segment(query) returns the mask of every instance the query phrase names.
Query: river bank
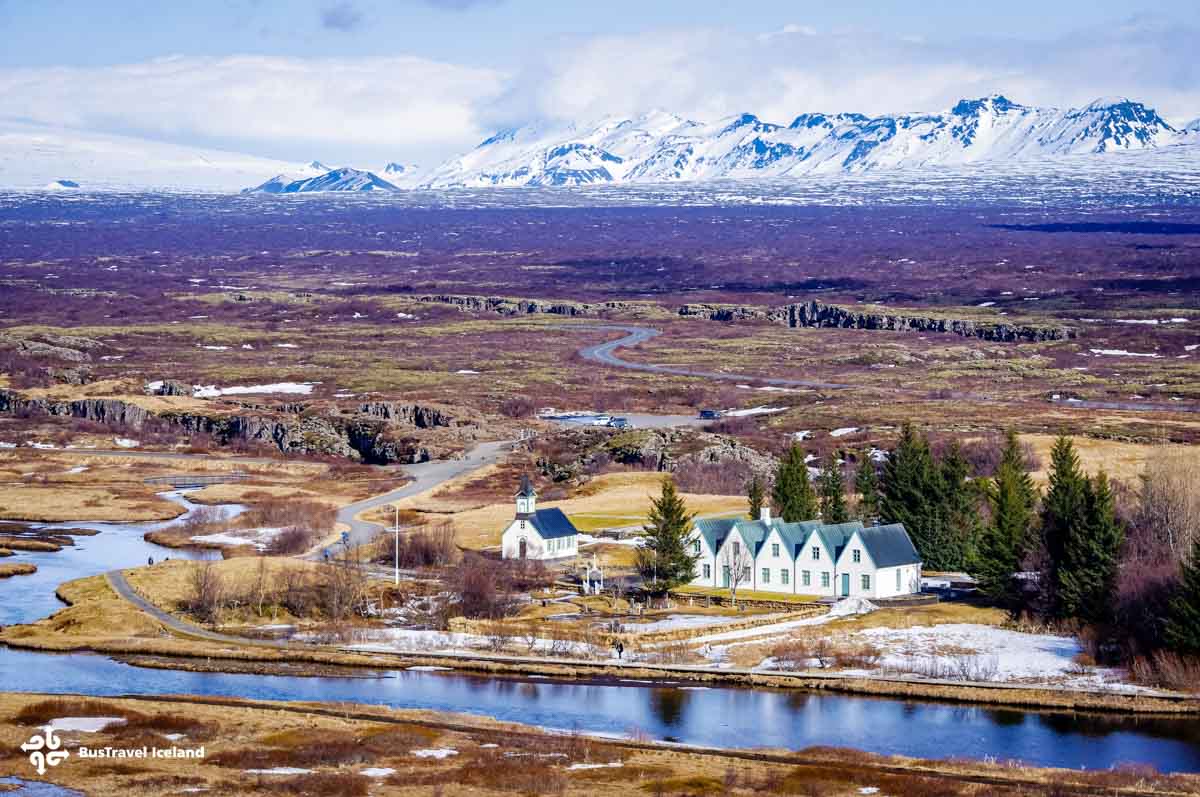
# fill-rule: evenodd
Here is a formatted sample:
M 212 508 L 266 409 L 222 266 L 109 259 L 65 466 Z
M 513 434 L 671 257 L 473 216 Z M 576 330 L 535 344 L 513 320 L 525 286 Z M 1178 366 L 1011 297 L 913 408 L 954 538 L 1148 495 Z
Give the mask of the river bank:
M 130 696 L 97 699 L 86 696 L 0 693 L 0 741 L 16 747 L 41 723 L 53 723 L 72 755 L 39 779 L 99 796 L 128 794 L 131 788 L 160 791 L 295 791 L 336 794 L 465 793 L 537 793 L 627 795 L 631 792 L 745 795 L 767 793 L 842 795 L 874 794 L 1009 795 L 1027 794 L 1092 795 L 1117 793 L 1150 797 L 1196 793 L 1200 782 L 1198 775 L 1155 776 L 1143 770 L 1084 772 L 997 763 L 926 760 L 814 746 L 797 751 L 724 749 L 658 743 L 636 738 L 604 738 L 458 714 L 395 710 L 360 704 L 321 705 L 303 702 L 192 697 Z M 150 757 L 118 762 L 80 756 L 80 747 L 121 749 L 143 747 L 198 751 L 194 757 Z M 0 759 L 0 773 L 30 779 L 37 777 L 23 755 Z

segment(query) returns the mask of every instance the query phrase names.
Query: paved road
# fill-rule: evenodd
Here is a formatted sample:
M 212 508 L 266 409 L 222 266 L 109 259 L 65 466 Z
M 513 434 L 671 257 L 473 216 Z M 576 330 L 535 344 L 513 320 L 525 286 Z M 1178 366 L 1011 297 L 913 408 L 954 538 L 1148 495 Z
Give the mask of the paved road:
M 624 338 L 583 348 L 578 353 L 585 359 L 616 367 L 665 374 L 744 382 L 756 382 L 775 386 L 804 387 L 820 389 L 847 389 L 855 386 L 848 384 L 809 380 L 779 378 L 724 372 L 712 372 L 643 363 L 630 362 L 617 356 L 614 352 L 620 348 L 630 348 L 647 341 L 661 334 L 658 330 L 646 327 L 618 325 L 572 325 L 567 328 L 609 331 L 623 331 L 627 333 Z
M 498 441 L 479 444 L 462 459 L 433 461 L 405 466 L 401 469 L 414 480 L 396 490 L 345 506 L 337 512 L 337 522 L 348 527 L 351 547 L 370 542 L 385 527 L 355 517 L 361 513 L 428 491 L 449 480 L 496 462 L 502 455 L 511 449 L 512 441 Z
M 626 336 L 612 341 L 583 348 L 578 353 L 585 359 L 618 368 L 726 381 L 753 382 L 767 385 L 805 387 L 830 390 L 853 389 L 869 389 L 865 386 L 821 381 L 787 379 L 721 372 L 712 372 L 633 362 L 620 358 L 615 352 L 621 348 L 631 348 L 662 334 L 653 328 L 627 325 L 582 325 L 562 325 L 561 328 L 626 332 Z M 1149 412 L 1177 412 L 1200 413 L 1200 405 L 1183 403 L 1173 405 L 1138 402 L 1114 402 L 1079 400 L 1056 400 L 1049 402 L 1065 408 L 1078 409 L 1104 409 Z M 964 400 L 1001 403 L 1028 403 L 1021 400 L 1004 399 L 973 393 L 950 393 L 949 398 Z M 935 396 L 924 391 L 877 387 L 873 389 L 885 392 Z

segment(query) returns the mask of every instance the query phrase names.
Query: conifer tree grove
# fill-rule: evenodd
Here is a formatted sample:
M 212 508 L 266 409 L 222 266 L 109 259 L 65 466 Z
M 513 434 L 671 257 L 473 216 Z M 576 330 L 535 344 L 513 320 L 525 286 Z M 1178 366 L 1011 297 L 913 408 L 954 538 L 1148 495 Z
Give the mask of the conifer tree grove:
M 859 497 L 859 514 L 864 521 L 869 521 L 879 515 L 879 484 L 875 464 L 866 452 L 862 452 L 859 457 L 859 464 L 855 482 L 855 490 Z
M 1084 480 L 1081 522 L 1068 524 L 1068 535 L 1064 541 L 1061 561 L 1058 568 L 1058 605 L 1063 616 L 1079 618 L 1092 623 L 1102 622 L 1110 618 L 1120 548 L 1124 540 L 1124 530 L 1116 517 L 1114 500 L 1106 474 L 1102 470 L 1092 479 Z
M 1049 488 L 1042 501 L 1041 518 L 1041 532 L 1046 555 L 1046 566 L 1043 575 L 1043 587 L 1049 591 L 1045 601 L 1046 608 L 1055 616 L 1071 616 L 1060 601 L 1062 565 L 1068 540 L 1085 534 L 1083 527 L 1085 523 L 1087 480 L 1081 471 L 1078 457 L 1070 439 L 1063 434 L 1057 438 L 1051 451 L 1051 465 L 1049 475 Z
M 849 515 L 845 497 L 844 486 L 841 471 L 835 455 L 831 454 L 829 459 L 821 473 L 819 484 L 821 517 L 823 522 L 831 524 L 843 523 L 849 520 Z
M 649 523 L 644 527 L 642 534 L 642 546 L 638 548 L 637 568 L 647 582 L 652 583 L 654 592 L 662 592 L 691 581 L 695 576 L 695 565 L 698 558 L 688 545 L 688 537 L 692 528 L 694 515 L 688 513 L 684 502 L 678 493 L 672 479 L 668 477 L 663 480 L 660 496 L 652 501 L 652 506 L 648 516 Z
M 1025 470 L 1019 442 L 1014 431 L 1007 434 L 1005 449 L 989 490 L 989 498 L 992 508 L 992 521 L 981 536 L 975 568 L 981 591 L 999 605 L 1016 612 L 1021 597 L 1014 578 L 1026 549 L 1034 518 L 1034 509 L 1037 496 L 1032 480 Z
M 1190 559 L 1183 564 L 1182 581 L 1178 591 L 1171 603 L 1165 631 L 1166 640 L 1171 649 L 1185 655 L 1200 656 L 1200 537 L 1197 537 L 1190 553 Z
M 772 490 L 772 502 L 777 513 L 786 522 L 796 522 L 815 519 L 819 513 L 818 499 L 810 480 L 803 450 L 797 445 L 793 444 L 778 467 Z
M 965 568 L 975 555 L 980 530 L 978 507 L 979 491 L 970 480 L 970 466 L 963 454 L 958 441 L 953 440 L 937 465 L 940 483 L 938 515 L 942 522 L 946 569 Z
M 754 475 L 751 479 L 747 486 L 747 496 L 749 507 L 748 515 L 753 520 L 757 520 L 760 516 L 765 500 L 765 496 L 762 481 L 758 475 Z

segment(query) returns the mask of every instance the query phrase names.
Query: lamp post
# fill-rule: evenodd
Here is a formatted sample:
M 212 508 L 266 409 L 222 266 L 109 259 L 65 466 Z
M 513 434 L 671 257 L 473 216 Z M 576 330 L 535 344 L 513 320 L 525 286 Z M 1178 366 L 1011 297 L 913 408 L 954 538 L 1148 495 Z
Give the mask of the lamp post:
M 394 583 L 398 588 L 399 582 L 399 523 L 398 519 L 399 515 L 399 509 L 398 504 L 394 504 L 393 507 L 395 512 L 394 533 Z

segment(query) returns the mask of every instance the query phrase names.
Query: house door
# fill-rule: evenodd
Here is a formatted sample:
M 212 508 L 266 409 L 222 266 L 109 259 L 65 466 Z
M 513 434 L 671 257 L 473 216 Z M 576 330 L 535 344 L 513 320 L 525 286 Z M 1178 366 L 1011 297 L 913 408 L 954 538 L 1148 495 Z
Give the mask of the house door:
M 729 566 L 724 566 L 722 572 L 722 586 L 729 589 L 731 581 L 731 570 Z
M 523 538 L 519 540 L 519 547 L 518 545 L 519 553 L 518 558 L 524 560 L 527 556 L 527 540 Z
M 844 572 L 841 577 L 841 595 L 844 597 L 850 595 L 850 574 Z

